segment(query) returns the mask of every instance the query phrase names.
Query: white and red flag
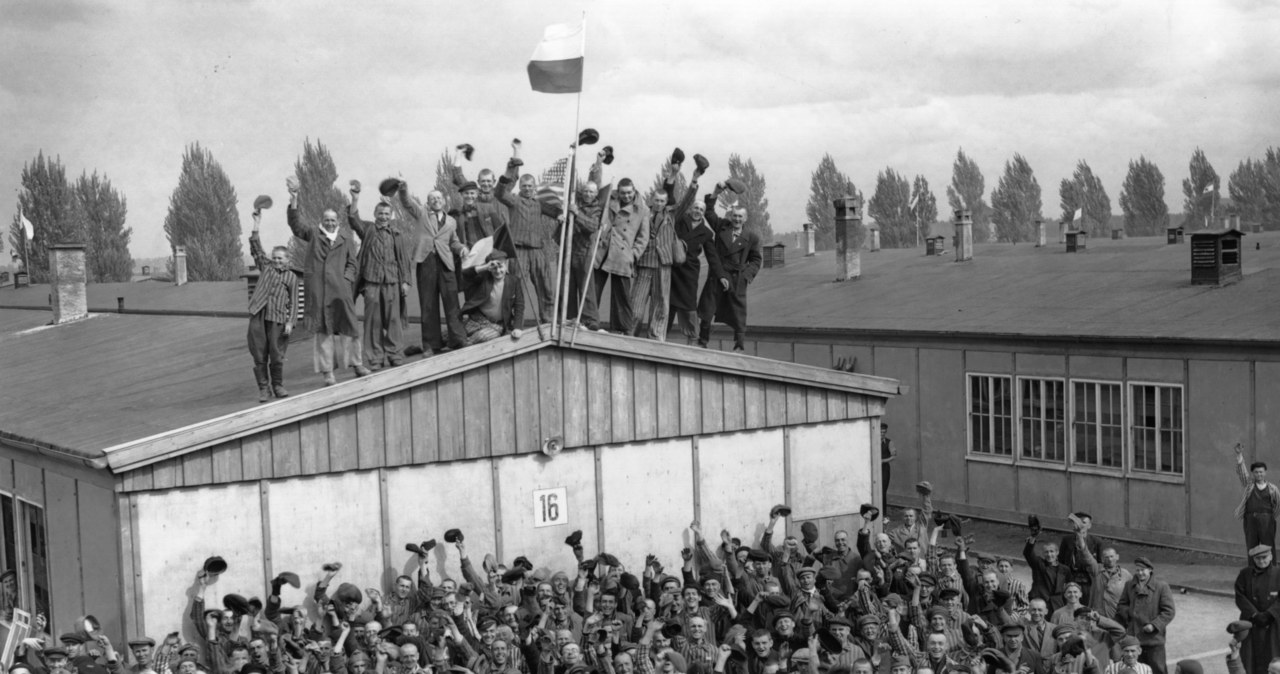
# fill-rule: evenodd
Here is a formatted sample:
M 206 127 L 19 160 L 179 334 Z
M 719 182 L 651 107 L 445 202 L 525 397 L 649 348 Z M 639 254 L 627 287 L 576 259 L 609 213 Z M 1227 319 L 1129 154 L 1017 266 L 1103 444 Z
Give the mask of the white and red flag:
M 532 90 L 545 93 L 580 93 L 582 89 L 585 45 L 585 21 L 574 24 L 554 24 L 546 28 L 542 39 L 536 48 L 527 68 Z

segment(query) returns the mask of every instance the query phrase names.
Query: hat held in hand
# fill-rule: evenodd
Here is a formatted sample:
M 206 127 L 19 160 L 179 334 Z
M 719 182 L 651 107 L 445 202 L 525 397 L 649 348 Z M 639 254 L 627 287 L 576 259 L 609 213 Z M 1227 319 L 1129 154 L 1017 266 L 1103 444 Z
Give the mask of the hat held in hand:
M 209 576 L 217 575 L 226 571 L 228 566 L 224 559 L 219 556 L 211 556 L 205 560 L 202 567 L 203 573 Z
M 683 151 L 677 146 L 673 151 L 670 158 L 670 163 L 675 164 L 681 164 L 685 159 L 685 155 Z
M 608 165 L 612 164 L 614 160 L 614 150 L 612 146 L 605 146 L 602 148 L 603 156 L 601 160 L 603 164 Z
M 811 521 L 807 521 L 801 524 L 802 541 L 806 544 L 810 544 L 817 541 L 819 534 L 816 524 Z
M 580 131 L 578 142 L 578 146 L 587 145 L 593 145 L 599 141 L 599 134 L 595 129 L 587 128 Z
M 709 167 L 709 162 L 702 154 L 695 154 L 693 158 L 696 170 L 704 173 Z
M 462 154 L 467 161 L 471 161 L 474 151 L 474 147 L 469 143 L 462 143 L 457 146 L 457 148 Z
M 581 530 L 574 530 L 565 540 L 565 544 L 571 547 L 579 547 L 581 544 L 583 533 Z
M 453 528 L 446 531 L 444 535 L 444 540 L 448 543 L 458 543 L 464 541 L 463 533 L 458 528 Z
M 382 196 L 390 197 L 400 191 L 403 184 L 403 182 L 396 178 L 386 178 L 379 183 L 379 191 Z
M 925 496 L 931 495 L 933 490 L 930 481 L 921 481 L 915 485 L 915 489 L 920 495 Z
M 273 201 L 271 197 L 267 195 L 260 195 L 254 200 L 253 205 L 255 211 L 259 211 L 271 208 L 273 204 Z
M 792 510 L 788 505 L 782 504 L 777 504 L 771 508 L 769 515 L 772 520 L 780 517 L 786 517 L 791 514 Z
M 878 519 L 880 515 L 880 509 L 869 503 L 864 503 L 860 508 L 860 515 L 869 521 L 874 521 Z
M 747 186 L 742 180 L 735 178 L 729 178 L 724 181 L 725 186 L 736 194 L 744 194 L 747 190 Z

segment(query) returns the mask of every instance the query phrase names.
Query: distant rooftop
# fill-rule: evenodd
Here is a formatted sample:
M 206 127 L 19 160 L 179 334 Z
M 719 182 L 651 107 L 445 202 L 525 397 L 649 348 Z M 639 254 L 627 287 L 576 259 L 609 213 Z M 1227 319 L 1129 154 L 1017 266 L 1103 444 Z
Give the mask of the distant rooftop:
M 1183 244 L 1167 245 L 1163 236 L 1115 240 L 1090 238 L 1086 252 L 1066 254 L 1054 228 L 1044 249 L 1030 244 L 976 244 L 972 261 L 956 263 L 950 248 L 943 256 L 925 257 L 923 248 L 862 251 L 860 279 L 837 284 L 834 251 L 823 251 L 810 258 L 791 246 L 784 267 L 763 270 L 749 291 L 749 324 L 756 326 L 987 335 L 1068 336 L 1114 338 L 1156 338 L 1239 341 L 1280 341 L 1280 231 L 1245 235 L 1243 251 L 1244 279 L 1223 287 L 1190 285 L 1190 229 Z

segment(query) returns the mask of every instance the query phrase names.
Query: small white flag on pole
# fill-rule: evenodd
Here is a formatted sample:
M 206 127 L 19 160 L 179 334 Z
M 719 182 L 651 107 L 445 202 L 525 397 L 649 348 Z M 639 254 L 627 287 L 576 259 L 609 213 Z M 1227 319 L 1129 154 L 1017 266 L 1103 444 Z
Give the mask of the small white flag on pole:
M 23 212 L 19 212 L 22 227 L 24 231 L 27 240 L 31 240 L 33 238 L 34 230 L 32 223 L 27 218 Z
M 919 194 L 914 194 L 911 198 L 908 209 L 913 211 L 918 201 Z
M 1082 220 L 1082 215 L 1083 211 L 1082 208 L 1077 208 L 1073 216 L 1072 222 L 1078 222 Z
M 1214 187 L 1211 182 L 1204 187 L 1202 191 L 1202 195 L 1210 193 L 1214 191 Z

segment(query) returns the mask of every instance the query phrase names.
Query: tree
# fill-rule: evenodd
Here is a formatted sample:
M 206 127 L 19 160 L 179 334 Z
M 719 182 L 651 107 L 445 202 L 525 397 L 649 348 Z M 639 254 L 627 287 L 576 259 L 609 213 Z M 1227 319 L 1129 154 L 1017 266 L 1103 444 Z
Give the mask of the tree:
M 1260 222 L 1267 205 L 1267 182 L 1269 178 L 1265 162 L 1246 158 L 1229 177 L 1228 194 L 1241 219 L 1248 222 Z
M 240 239 L 241 231 L 235 190 L 222 168 L 209 151 L 196 142 L 187 147 L 183 155 L 182 167 L 177 186 L 171 196 L 169 209 L 164 225 L 164 230 L 171 247 L 186 246 L 187 274 L 190 281 L 224 281 L 237 279 L 243 271 L 243 249 Z
M 1102 183 L 1085 160 L 1080 159 L 1071 179 L 1063 179 L 1060 184 L 1060 203 L 1062 210 L 1062 219 L 1073 223 L 1076 210 L 1082 210 L 1079 229 L 1086 231 L 1089 236 L 1106 238 L 1110 238 L 1111 205 L 1110 200 Z
M 664 161 L 649 190 L 645 195 L 646 203 L 652 203 L 653 197 L 657 194 L 663 192 L 664 186 L 664 177 L 671 169 L 672 165 L 669 157 Z M 674 200 L 671 205 L 678 203 L 685 193 L 688 188 L 688 181 L 681 172 L 676 176 L 673 188 Z
M 33 224 L 33 237 L 23 245 L 24 236 L 19 215 L 15 214 L 10 229 L 10 241 L 12 248 L 23 260 L 32 283 L 49 283 L 49 246 L 63 243 L 88 243 L 85 239 L 84 218 L 72 187 L 68 182 L 60 157 L 46 158 L 41 150 L 33 161 L 24 165 L 21 177 L 22 190 L 19 195 L 18 204 L 21 213 Z
M 96 172 L 91 175 L 83 173 L 73 188 L 84 221 L 87 251 L 86 268 L 89 282 L 129 282 L 132 278 L 133 263 L 129 250 L 132 229 L 125 226 L 127 207 L 125 198 L 114 188 L 105 176 L 100 177 Z
M 929 186 L 927 179 L 922 175 L 917 175 L 913 181 L 912 194 L 912 207 L 911 211 L 913 219 L 921 240 L 931 235 L 933 223 L 937 221 L 938 216 L 937 201 Z
M 1264 184 L 1265 200 L 1260 216 L 1263 227 L 1267 229 L 1280 229 L 1280 149 L 1269 147 L 1266 151 L 1262 163 L 1266 178 Z
M 438 159 L 435 172 L 435 181 L 433 189 L 440 192 L 445 196 L 446 210 L 456 210 L 462 208 L 462 201 L 459 189 L 453 182 L 453 166 L 456 159 L 456 153 L 451 153 L 446 149 Z
M 873 196 L 867 204 L 867 215 L 874 220 L 880 231 L 881 246 L 889 248 L 912 247 L 915 243 L 915 227 L 910 209 L 911 187 L 906 178 L 889 167 L 877 175 L 877 185 Z
M 839 170 L 830 154 L 825 154 L 811 175 L 811 191 L 805 210 L 808 221 L 815 229 L 815 249 L 822 250 L 835 248 L 834 200 L 841 197 L 858 194 L 850 178 Z
M 755 232 L 760 238 L 763 245 L 768 245 L 772 240 L 773 236 L 768 209 L 768 200 L 765 195 L 766 183 L 764 176 L 758 172 L 751 159 L 744 160 L 736 153 L 731 155 L 728 164 L 730 177 L 740 179 L 746 186 L 746 191 L 739 196 L 728 189 L 721 193 L 720 204 L 726 208 L 733 204 L 746 208 L 748 216 L 744 229 Z
M 1042 202 L 1041 188 L 1030 165 L 1021 154 L 1015 153 L 1012 160 L 1006 162 L 1004 172 L 992 194 L 991 201 L 993 222 L 997 240 L 1014 243 L 1030 240 L 1034 237 L 1033 222 L 1041 218 Z
M 1170 218 L 1164 195 L 1165 178 L 1157 166 L 1141 155 L 1137 161 L 1131 159 L 1120 197 L 1120 205 L 1124 215 L 1125 231 L 1127 236 L 1143 236 L 1162 235 L 1169 226 Z
M 314 144 L 307 138 L 302 152 L 295 162 L 295 176 L 298 181 L 298 211 L 301 222 L 314 224 L 320 221 L 325 210 L 333 210 L 338 214 L 340 227 L 346 227 L 345 215 L 347 203 L 344 188 L 336 185 L 338 174 L 335 163 L 327 147 L 318 138 Z M 303 270 L 306 242 L 292 236 L 288 244 L 290 266 L 300 274 Z
M 953 175 L 951 183 L 947 189 L 948 200 L 952 210 L 968 209 L 974 224 L 973 233 L 975 243 L 990 240 L 990 209 L 983 197 L 985 186 L 984 177 L 976 162 L 969 158 L 961 148 L 953 165 Z
M 1184 223 L 1188 223 L 1190 227 L 1210 226 L 1215 215 L 1219 199 L 1220 178 L 1201 149 L 1196 147 L 1189 164 L 1189 176 L 1182 182 L 1184 198 Z

